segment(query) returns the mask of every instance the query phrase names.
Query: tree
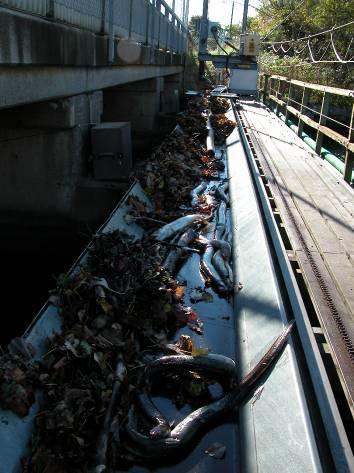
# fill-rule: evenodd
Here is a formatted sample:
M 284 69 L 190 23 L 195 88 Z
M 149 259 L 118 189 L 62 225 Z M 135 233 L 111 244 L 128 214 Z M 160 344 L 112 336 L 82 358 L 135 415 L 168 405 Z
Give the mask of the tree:
M 315 34 L 352 21 L 352 11 L 353 5 L 352 0 L 305 0 L 263 0 L 252 23 L 252 30 L 256 31 L 268 41 L 294 40 L 292 45 L 288 43 L 281 47 L 276 48 L 276 53 L 264 45 L 261 62 L 263 71 L 288 75 L 306 80 L 310 80 L 340 87 L 350 87 L 351 76 L 350 69 L 353 65 L 338 63 L 312 63 L 306 41 L 302 42 L 296 42 L 297 38 Z M 337 60 L 330 42 L 332 37 L 328 36 L 317 36 L 311 39 L 310 46 L 315 59 Z M 353 57 L 354 51 L 350 52 L 350 44 L 354 31 L 353 24 L 335 32 L 334 37 L 336 49 L 343 58 L 347 53 L 347 58 Z M 300 54 L 296 51 L 304 50 Z M 301 67 L 303 63 L 305 67 Z

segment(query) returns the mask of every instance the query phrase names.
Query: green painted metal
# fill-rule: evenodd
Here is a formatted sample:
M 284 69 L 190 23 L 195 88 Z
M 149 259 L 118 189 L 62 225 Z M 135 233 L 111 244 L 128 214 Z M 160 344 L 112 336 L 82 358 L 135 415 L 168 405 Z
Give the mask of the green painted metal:
M 333 154 L 326 148 L 322 147 L 321 150 L 320 156 L 327 161 L 332 165 L 340 172 L 344 175 L 345 165 L 338 157 Z M 302 130 L 301 138 L 312 150 L 316 150 L 316 142 L 306 133 Z M 287 119 L 286 123 L 296 134 L 298 130 L 298 126 L 291 120 Z M 281 120 L 285 122 L 285 115 L 279 111 L 278 115 Z M 351 180 L 354 181 L 354 172 L 353 170 Z

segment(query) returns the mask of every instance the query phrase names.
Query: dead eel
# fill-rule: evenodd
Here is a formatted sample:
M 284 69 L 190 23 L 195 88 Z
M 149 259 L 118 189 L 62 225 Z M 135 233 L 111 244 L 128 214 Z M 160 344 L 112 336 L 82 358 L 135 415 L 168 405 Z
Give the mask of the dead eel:
M 152 438 L 139 432 L 137 426 L 137 420 L 134 405 L 129 410 L 126 428 L 126 434 L 128 438 L 127 449 L 139 457 L 154 459 L 178 453 L 185 448 L 190 447 L 195 435 L 201 430 L 213 422 L 218 420 L 226 414 L 239 408 L 246 399 L 251 395 L 262 375 L 269 370 L 282 351 L 293 328 L 294 320 L 288 324 L 255 366 L 241 381 L 238 385 L 222 398 L 206 406 L 201 407 L 186 417 L 175 427 L 171 431 L 169 436 L 165 438 Z

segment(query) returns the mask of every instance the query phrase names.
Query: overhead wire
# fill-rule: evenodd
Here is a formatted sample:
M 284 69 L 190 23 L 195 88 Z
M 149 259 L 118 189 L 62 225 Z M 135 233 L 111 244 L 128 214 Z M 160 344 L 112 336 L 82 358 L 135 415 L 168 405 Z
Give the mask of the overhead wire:
M 334 26 L 331 28 L 327 30 L 309 35 L 302 37 L 294 39 L 289 40 L 273 41 L 265 42 L 262 38 L 261 42 L 264 44 L 280 44 L 291 43 L 295 41 L 301 41 L 314 38 L 325 34 L 333 32 L 351 25 L 354 24 L 354 20 L 352 21 L 347 23 L 339 26 Z
M 295 8 L 291 10 L 289 14 L 279 23 L 268 33 L 265 37 L 261 38 L 261 42 L 262 42 L 266 39 L 280 26 L 299 8 L 304 2 L 306 0 L 302 0 Z
M 354 56 L 349 59 L 346 59 L 350 50 L 350 46 L 353 40 L 352 36 L 344 58 L 341 57 L 335 45 L 334 32 L 354 24 L 354 20 L 347 23 L 321 32 L 290 40 L 267 42 L 263 42 L 263 44 L 268 44 L 271 49 L 277 54 L 281 51 L 286 55 L 292 48 L 296 54 L 299 55 L 307 48 L 309 52 L 311 63 L 332 63 L 349 64 L 353 63 Z M 330 40 L 325 50 L 320 59 L 315 59 L 315 55 L 313 51 L 313 46 L 311 43 L 312 39 L 326 34 L 330 34 Z M 323 60 L 324 56 L 328 52 L 329 46 L 331 46 L 336 60 Z M 305 46 L 300 50 L 296 50 L 296 43 L 306 41 Z M 283 44 L 289 44 L 289 48 L 285 50 Z

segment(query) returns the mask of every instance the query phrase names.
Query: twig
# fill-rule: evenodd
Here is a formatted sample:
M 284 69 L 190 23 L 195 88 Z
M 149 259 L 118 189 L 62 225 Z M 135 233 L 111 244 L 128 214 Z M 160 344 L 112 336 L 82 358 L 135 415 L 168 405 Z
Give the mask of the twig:
M 174 243 L 170 243 L 165 241 L 159 241 L 159 244 L 162 244 L 166 246 L 171 246 L 169 247 L 184 249 L 182 250 L 189 251 L 195 253 L 200 254 L 200 250 L 184 246 L 179 245 Z
M 118 358 L 116 367 L 111 399 L 107 409 L 102 429 L 99 435 L 97 443 L 96 467 L 101 466 L 107 468 L 107 450 L 109 438 L 111 423 L 115 409 L 117 405 L 121 386 L 126 374 L 126 369 L 123 360 L 122 355 L 118 355 Z
M 149 221 L 163 225 L 167 225 L 167 222 L 166 222 L 156 219 L 149 217 L 144 216 L 140 216 L 134 217 L 136 216 L 131 216 L 129 217 L 133 220 L 145 220 Z

